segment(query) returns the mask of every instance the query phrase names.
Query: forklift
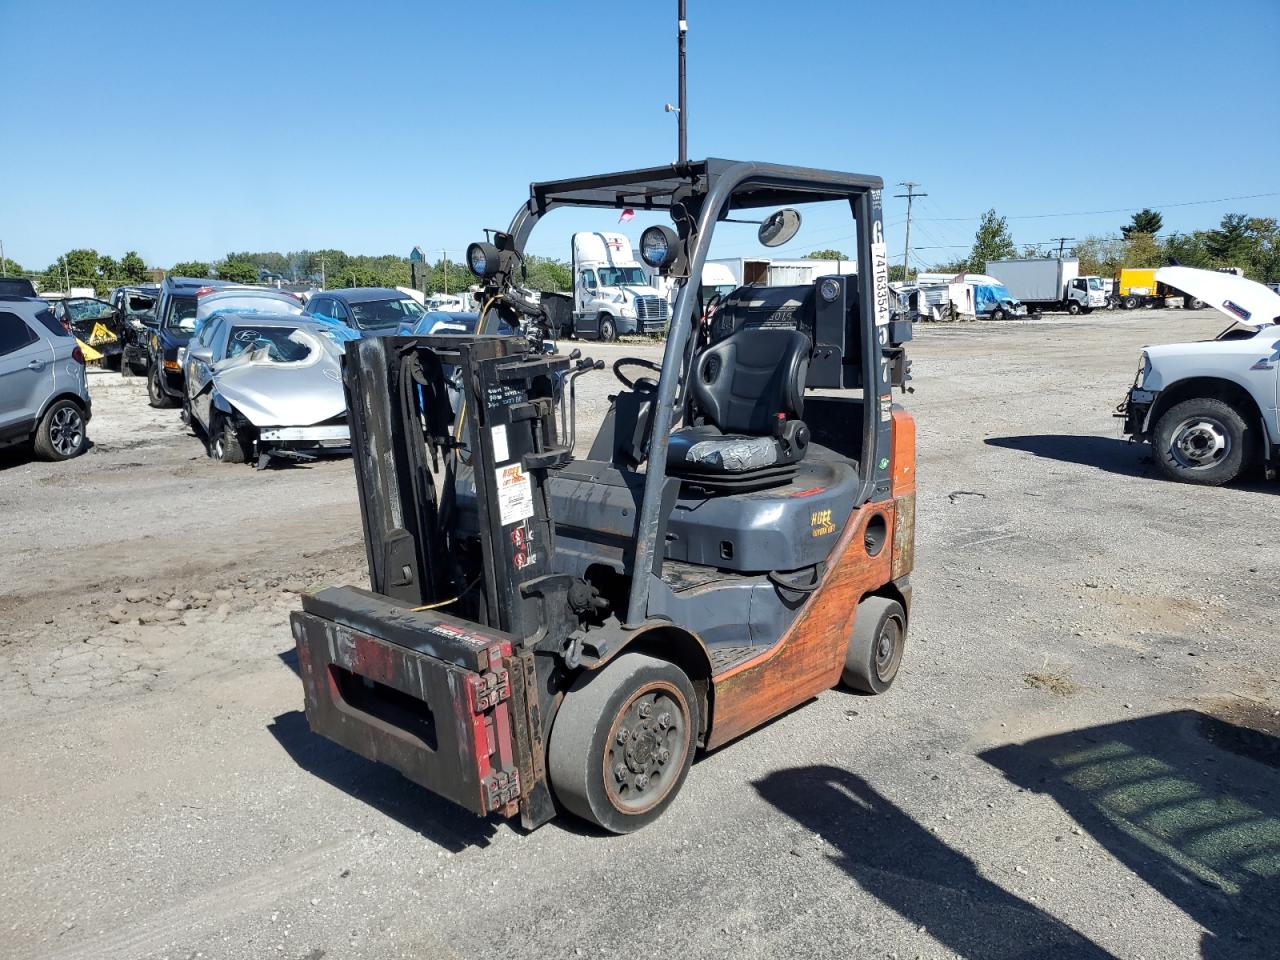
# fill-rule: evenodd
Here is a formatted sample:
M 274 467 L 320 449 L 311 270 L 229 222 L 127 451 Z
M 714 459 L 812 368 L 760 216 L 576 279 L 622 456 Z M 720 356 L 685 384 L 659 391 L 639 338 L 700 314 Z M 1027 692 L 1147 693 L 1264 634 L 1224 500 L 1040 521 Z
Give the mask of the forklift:
M 841 682 L 863 694 L 885 692 L 899 671 L 906 636 L 914 546 L 915 426 L 891 395 L 909 380 L 909 321 L 891 318 L 879 178 L 778 164 L 709 160 L 534 184 L 507 229 L 468 247 L 468 263 L 484 287 L 476 333 L 368 338 L 348 344 L 343 370 L 372 590 L 334 586 L 305 597 L 291 621 L 311 730 L 482 816 L 518 817 L 531 830 L 565 810 L 609 832 L 626 833 L 652 822 L 674 801 L 697 752 L 714 750 Z M 542 217 L 561 207 L 655 212 L 671 219 L 643 231 L 640 256 L 677 289 L 662 362 L 622 357 L 612 367 L 620 386 L 586 455 L 577 457 L 575 381 L 605 367 L 579 355 L 549 352 L 537 337 L 496 333 L 528 330 L 540 317 L 539 300 L 522 287 L 525 244 Z M 800 204 L 832 202 L 850 211 L 856 231 L 858 272 L 795 286 L 750 285 L 703 300 L 698 283 L 718 223 L 753 222 L 766 248 L 788 242 L 801 226 Z

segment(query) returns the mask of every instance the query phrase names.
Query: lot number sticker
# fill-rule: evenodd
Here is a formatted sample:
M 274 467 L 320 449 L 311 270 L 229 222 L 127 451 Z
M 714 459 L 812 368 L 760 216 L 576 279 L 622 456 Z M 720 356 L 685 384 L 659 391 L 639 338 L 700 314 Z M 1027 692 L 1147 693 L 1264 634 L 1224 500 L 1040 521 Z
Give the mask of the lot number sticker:
M 534 511 L 530 478 L 524 472 L 521 464 L 515 463 L 499 467 L 495 470 L 500 516 L 500 525 L 505 526 L 533 517 Z
M 878 326 L 886 326 L 890 320 L 887 252 L 886 245 L 882 239 L 871 244 L 871 248 L 875 305 L 875 321 Z

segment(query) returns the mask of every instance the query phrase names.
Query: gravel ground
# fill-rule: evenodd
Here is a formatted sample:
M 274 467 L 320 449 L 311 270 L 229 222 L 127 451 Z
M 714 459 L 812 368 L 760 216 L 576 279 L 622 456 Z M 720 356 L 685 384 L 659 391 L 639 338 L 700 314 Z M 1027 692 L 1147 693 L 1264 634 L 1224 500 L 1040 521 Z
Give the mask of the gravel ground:
M 171 412 L 148 409 L 142 381 L 94 373 L 93 450 L 60 466 L 0 453 L 0 584 L 0 762 L 0 957 L 27 958 L 669 957 L 1274 958 L 1280 893 L 1280 707 L 1277 703 L 1277 486 L 1257 478 L 1225 490 L 1165 483 L 1144 450 L 1124 444 L 1110 415 L 1132 378 L 1141 344 L 1209 336 L 1226 324 L 1216 313 L 1140 312 L 1003 324 L 919 327 L 913 352 L 920 449 L 915 607 L 904 671 L 889 695 L 863 699 L 835 689 L 697 763 L 676 803 L 655 827 L 615 839 L 560 821 L 532 833 L 464 815 L 397 776 L 308 734 L 286 621 L 298 591 L 366 576 L 351 466 L 345 459 L 260 472 L 212 463 Z M 614 382 L 606 371 L 580 381 L 582 430 L 594 432 Z M 652 345 L 586 346 L 597 357 L 657 354 Z

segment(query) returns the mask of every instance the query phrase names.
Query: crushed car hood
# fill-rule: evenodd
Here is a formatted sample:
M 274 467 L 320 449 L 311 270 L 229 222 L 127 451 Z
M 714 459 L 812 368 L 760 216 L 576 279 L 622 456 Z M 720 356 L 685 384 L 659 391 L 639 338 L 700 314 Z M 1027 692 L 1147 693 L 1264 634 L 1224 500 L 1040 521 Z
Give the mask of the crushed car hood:
M 1260 283 L 1232 274 L 1180 266 L 1158 268 L 1154 276 L 1157 281 L 1198 299 L 1215 308 L 1237 323 L 1258 327 L 1274 323 L 1280 318 L 1280 295 Z
M 256 426 L 307 426 L 322 422 L 345 413 L 346 405 L 337 352 L 321 345 L 317 337 L 317 350 L 303 362 L 285 363 L 256 358 L 251 353 L 219 362 L 213 369 L 213 390 Z

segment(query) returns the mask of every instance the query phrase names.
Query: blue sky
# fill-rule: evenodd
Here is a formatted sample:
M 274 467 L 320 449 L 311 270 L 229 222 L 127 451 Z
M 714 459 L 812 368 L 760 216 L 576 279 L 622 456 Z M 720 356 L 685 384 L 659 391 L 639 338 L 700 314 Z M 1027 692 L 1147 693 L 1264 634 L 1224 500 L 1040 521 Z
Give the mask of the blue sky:
M 675 122 L 661 107 L 675 98 L 674 0 L 642 3 L 520 0 L 337 3 L 332 0 L 205 4 L 0 0 L 0 84 L 9 117 L 0 160 L 0 241 L 27 269 L 41 269 L 66 249 L 88 245 L 115 256 L 136 247 L 152 265 L 219 257 L 231 250 L 342 248 L 352 253 L 460 250 L 485 227 L 505 226 L 531 181 L 669 162 L 675 154 Z M 1228 210 L 1280 217 L 1279 1 L 1270 0 L 958 4 L 689 0 L 690 154 L 774 160 L 917 180 L 929 196 L 917 205 L 911 243 L 924 263 L 963 255 L 977 220 L 989 206 L 1008 216 L 1017 242 L 1116 233 L 1128 213 L 1025 219 L 1029 215 L 1156 205 L 1170 230 L 1214 225 Z M 530 241 L 533 252 L 567 257 L 569 231 L 609 225 L 564 212 L 543 224 Z M 791 252 L 842 243 L 841 223 L 820 216 L 807 222 Z M 904 201 L 886 199 L 889 248 L 901 257 Z M 1168 204 L 1261 193 L 1260 199 L 1177 207 Z

